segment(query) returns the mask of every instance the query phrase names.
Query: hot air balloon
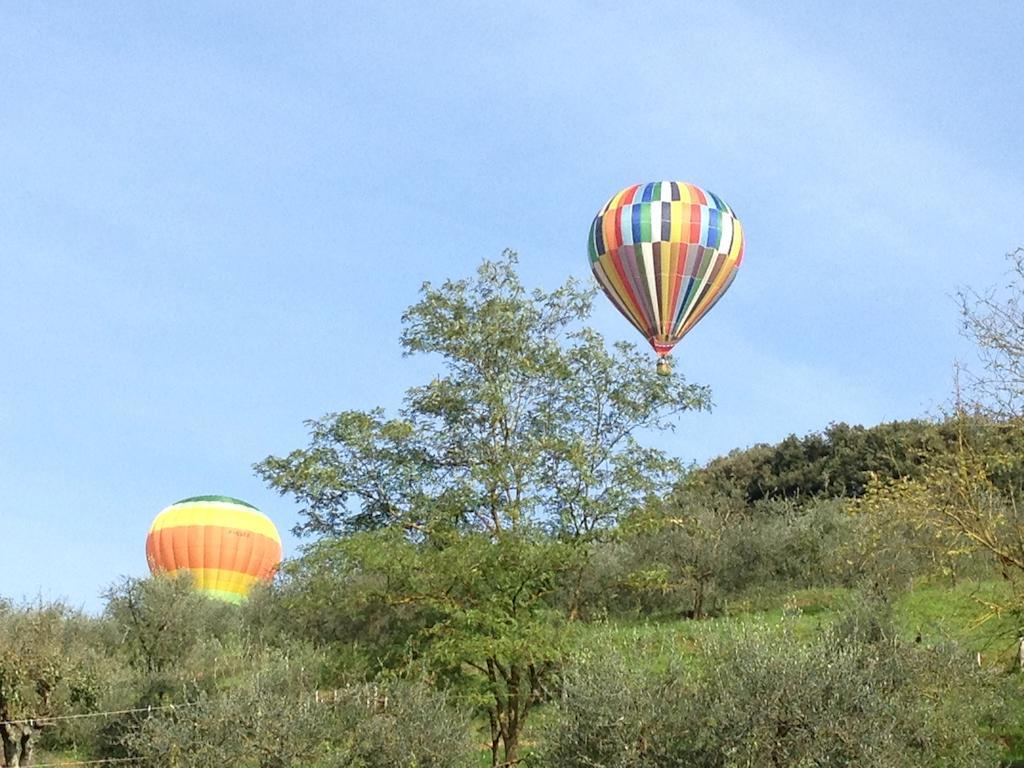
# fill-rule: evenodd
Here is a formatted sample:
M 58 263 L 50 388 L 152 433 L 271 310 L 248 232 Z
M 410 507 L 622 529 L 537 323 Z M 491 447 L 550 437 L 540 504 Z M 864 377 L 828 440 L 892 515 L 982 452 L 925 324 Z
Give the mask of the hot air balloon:
M 257 508 L 241 500 L 224 496 L 198 496 L 179 501 L 163 509 L 155 518 L 148 533 L 146 548 L 147 560 L 152 573 L 166 572 L 172 574 L 184 571 L 191 573 L 196 589 L 211 597 L 238 604 L 244 602 L 253 585 L 259 581 L 268 581 L 273 577 L 282 555 L 281 539 L 273 522 Z
M 591 227 L 588 244 L 591 267 L 602 289 L 621 313 L 646 337 L 659 357 L 658 372 L 669 373 L 668 354 L 731 286 L 743 257 L 744 235 L 739 219 L 721 198 L 690 183 L 664 181 L 629 186 L 612 197 L 596 216 Z

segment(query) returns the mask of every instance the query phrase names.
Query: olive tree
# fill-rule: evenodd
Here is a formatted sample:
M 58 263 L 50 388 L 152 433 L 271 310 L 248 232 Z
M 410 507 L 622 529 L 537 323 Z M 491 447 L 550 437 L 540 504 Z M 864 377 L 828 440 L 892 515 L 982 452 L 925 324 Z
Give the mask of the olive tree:
M 557 716 L 550 719 L 541 751 L 541 765 L 562 768 L 675 768 L 738 768 L 742 766 L 887 766 L 980 768 L 997 764 L 999 744 L 984 737 L 986 729 L 1013 719 L 1002 698 L 1004 681 L 990 671 L 978 670 L 969 654 L 954 647 L 929 648 L 900 642 L 884 607 L 873 600 L 853 606 L 835 625 L 811 641 L 801 640 L 786 624 L 744 623 L 729 631 L 711 630 L 696 638 L 697 649 L 686 665 L 606 647 L 585 654 L 566 672 L 566 691 Z
M 467 717 L 450 706 L 444 696 L 415 681 L 393 681 L 386 685 L 355 685 L 321 691 L 318 686 L 321 658 L 298 647 L 291 655 L 270 651 L 251 658 L 249 670 L 221 690 L 202 693 L 186 705 L 156 710 L 124 737 L 129 757 L 147 768 L 304 768 L 310 764 L 330 768 L 381 768 L 407 765 L 422 768 L 445 768 L 470 765 L 474 757 Z
M 77 705 L 88 707 L 95 701 L 102 684 L 96 672 L 103 653 L 96 643 L 90 619 L 57 603 L 20 607 L 0 604 L 0 741 L 5 765 L 11 768 L 31 765 L 36 744 L 44 729 L 53 727 L 61 716 L 74 712 Z

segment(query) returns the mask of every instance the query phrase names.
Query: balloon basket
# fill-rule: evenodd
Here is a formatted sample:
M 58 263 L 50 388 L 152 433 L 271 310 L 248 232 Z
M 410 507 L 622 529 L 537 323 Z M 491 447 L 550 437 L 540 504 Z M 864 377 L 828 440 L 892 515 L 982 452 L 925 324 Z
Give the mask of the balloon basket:
M 656 367 L 657 373 L 662 376 L 668 376 L 671 372 L 671 362 L 666 358 L 663 357 L 658 360 Z

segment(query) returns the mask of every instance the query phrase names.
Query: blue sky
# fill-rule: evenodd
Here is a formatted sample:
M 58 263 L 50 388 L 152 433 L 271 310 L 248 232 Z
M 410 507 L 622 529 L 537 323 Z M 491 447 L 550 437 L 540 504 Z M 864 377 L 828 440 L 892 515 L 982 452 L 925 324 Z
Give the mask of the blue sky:
M 958 335 L 955 290 L 1002 280 L 1005 253 L 1024 243 L 1024 5 L 1017 2 L 945 3 L 547 2 L 507 3 L 0 3 L 0 596 L 64 598 L 94 611 L 101 591 L 122 574 L 144 575 L 144 534 L 158 510 L 181 497 L 218 492 L 255 502 L 286 531 L 296 520 L 293 504 L 269 492 L 250 470 L 253 461 L 306 444 L 304 420 L 336 409 L 398 406 L 404 388 L 421 382 L 433 364 L 399 354 L 400 315 L 424 281 L 467 275 L 484 258 L 515 248 L 527 283 L 552 288 L 571 275 L 589 279 L 585 242 L 591 218 L 610 195 L 630 183 L 662 179 L 688 180 L 718 193 L 737 211 L 748 233 L 747 257 L 730 292 L 676 351 L 676 364 L 691 380 L 712 386 L 716 409 L 682 418 L 675 434 L 659 443 L 687 461 L 822 428 L 831 421 L 869 424 L 932 413 L 950 397 L 953 360 L 970 359 L 971 349 Z M 632 329 L 603 301 L 593 323 L 610 338 L 634 338 Z

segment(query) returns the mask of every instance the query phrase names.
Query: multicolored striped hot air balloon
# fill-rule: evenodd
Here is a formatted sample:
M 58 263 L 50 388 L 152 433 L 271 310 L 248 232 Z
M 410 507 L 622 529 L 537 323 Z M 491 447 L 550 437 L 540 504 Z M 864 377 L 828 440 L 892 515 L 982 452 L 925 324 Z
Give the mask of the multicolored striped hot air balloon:
M 182 500 L 162 510 L 153 521 L 146 542 L 147 560 L 152 573 L 190 571 L 198 590 L 212 597 L 237 604 L 245 600 L 255 582 L 271 580 L 280 562 L 282 554 L 281 539 L 273 522 L 257 508 L 241 500 L 223 496 L 199 496 Z
M 710 310 L 731 285 L 744 254 L 743 228 L 730 207 L 719 197 L 690 183 L 664 181 L 629 186 L 612 197 L 596 216 L 589 232 L 590 265 L 601 287 L 621 313 L 645 336 L 659 356 L 658 372 L 665 373 L 669 370 L 666 356 L 694 325 Z

